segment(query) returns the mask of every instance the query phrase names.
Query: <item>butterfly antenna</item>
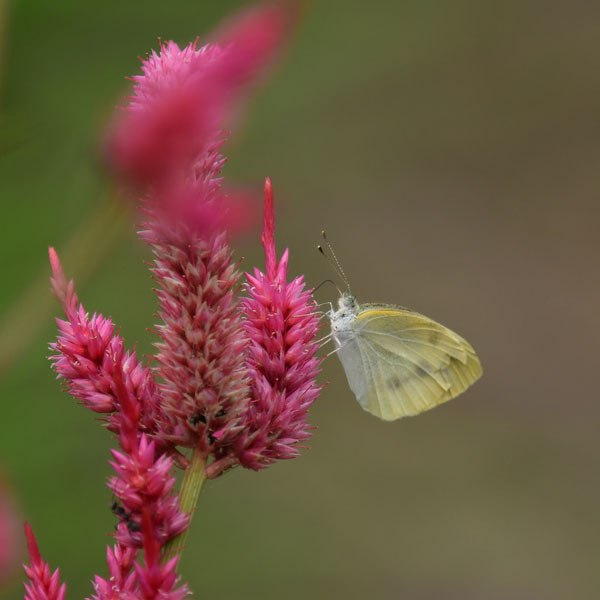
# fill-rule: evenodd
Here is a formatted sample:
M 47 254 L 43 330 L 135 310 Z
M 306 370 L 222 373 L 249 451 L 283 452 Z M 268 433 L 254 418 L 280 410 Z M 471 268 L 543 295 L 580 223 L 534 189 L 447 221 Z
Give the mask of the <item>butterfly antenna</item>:
M 333 248 L 328 239 L 325 231 L 322 231 L 321 234 L 326 245 L 330 253 L 333 258 L 333 261 L 326 255 L 324 251 L 322 246 L 318 246 L 319 251 L 323 254 L 328 261 L 345 284 L 347 289 L 348 293 L 351 294 L 351 290 L 348 279 L 346 276 L 341 264 L 334 251 Z
M 341 297 L 342 293 L 339 288 L 335 283 L 334 281 L 330 279 L 326 279 L 316 286 L 312 292 L 313 294 L 321 287 L 325 284 L 327 283 L 331 283 L 337 290 Z

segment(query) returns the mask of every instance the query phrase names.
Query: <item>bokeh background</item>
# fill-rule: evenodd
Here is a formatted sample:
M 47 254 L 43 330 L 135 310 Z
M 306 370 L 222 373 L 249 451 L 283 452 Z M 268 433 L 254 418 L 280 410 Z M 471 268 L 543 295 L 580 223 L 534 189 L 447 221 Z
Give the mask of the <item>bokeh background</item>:
M 595 599 L 600 592 L 600 468 L 598 380 L 600 327 L 599 222 L 600 3 L 555 1 L 327 0 L 310 4 L 282 65 L 256 96 L 227 148 L 229 180 L 259 186 L 267 174 L 273 178 L 278 204 L 277 242 L 291 249 L 291 270 L 316 285 L 333 274 L 315 248 L 321 229 L 327 229 L 359 300 L 398 303 L 426 314 L 462 333 L 478 349 L 485 377 L 460 398 L 420 417 L 386 425 L 365 413 L 356 405 L 336 357 L 325 360 L 322 382 L 329 382 L 310 415 L 318 429 L 303 456 L 257 474 L 238 470 L 205 487 L 180 570 L 198 598 L 228 599 L 383 598 L 466 600 Z M 0 462 L 24 517 L 34 525 L 44 556 L 62 571 L 71 599 L 91 594 L 90 577 L 105 572 L 104 554 L 114 522 L 106 482 L 110 438 L 90 414 L 59 389 L 46 359 L 58 309 L 48 298 L 46 247 L 51 244 L 65 251 L 65 270 L 78 273 L 80 295 L 87 308 L 112 315 L 128 343 L 150 354 L 155 305 L 147 268 L 148 251 L 135 237 L 130 220 L 101 231 L 97 255 L 80 256 L 72 239 L 93 234 L 98 207 L 112 189 L 99 164 L 97 147 L 103 124 L 128 88 L 123 77 L 139 70 L 137 56 L 157 46 L 157 36 L 184 44 L 207 33 L 222 17 L 246 3 L 141 0 L 90 2 L 23 0 L 2 4 L 0 148 L 0 298 L 2 345 Z M 235 241 L 247 268 L 263 262 L 256 234 Z M 0 592 L 6 598 L 23 597 L 20 571 Z M 336 300 L 332 286 L 318 290 L 318 301 Z

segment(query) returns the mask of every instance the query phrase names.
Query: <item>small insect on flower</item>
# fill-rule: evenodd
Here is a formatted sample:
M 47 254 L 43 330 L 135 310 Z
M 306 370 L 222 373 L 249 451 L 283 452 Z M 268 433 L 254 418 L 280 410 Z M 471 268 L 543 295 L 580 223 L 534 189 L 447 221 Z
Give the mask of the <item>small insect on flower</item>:
M 459 395 L 481 377 L 482 369 L 478 356 L 466 340 L 446 327 L 418 313 L 393 305 L 372 303 L 359 305 L 352 293 L 345 274 L 323 231 L 323 237 L 334 260 L 328 260 L 348 288 L 338 300 L 338 310 L 331 309 L 328 314 L 331 324 L 331 335 L 351 389 L 363 409 L 385 421 L 391 421 L 406 416 L 413 416 L 430 409 Z M 321 253 L 326 256 L 323 247 L 319 246 Z
M 200 423 L 205 424 L 207 423 L 207 419 L 206 416 L 200 413 L 199 413 L 192 415 L 188 420 L 188 421 L 192 426 L 196 426 Z
M 114 500 L 111 505 L 111 511 L 118 517 L 120 522 L 124 523 L 129 531 L 133 533 L 134 532 L 140 531 L 140 525 L 133 519 L 131 514 L 126 511 L 126 510 L 118 501 Z

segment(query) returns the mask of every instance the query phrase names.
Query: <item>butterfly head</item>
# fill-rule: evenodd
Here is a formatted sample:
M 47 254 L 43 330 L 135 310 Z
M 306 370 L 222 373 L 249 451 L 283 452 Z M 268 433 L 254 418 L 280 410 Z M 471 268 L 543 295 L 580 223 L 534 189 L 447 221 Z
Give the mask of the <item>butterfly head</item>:
M 345 312 L 350 314 L 354 314 L 358 312 L 358 304 L 354 296 L 347 292 L 344 292 L 338 300 L 338 312 L 340 311 Z
M 330 314 L 332 332 L 335 341 L 338 346 L 343 345 L 345 338 L 352 335 L 353 325 L 356 320 L 357 315 L 359 311 L 359 306 L 354 297 L 348 293 L 343 293 L 338 302 L 338 309 Z

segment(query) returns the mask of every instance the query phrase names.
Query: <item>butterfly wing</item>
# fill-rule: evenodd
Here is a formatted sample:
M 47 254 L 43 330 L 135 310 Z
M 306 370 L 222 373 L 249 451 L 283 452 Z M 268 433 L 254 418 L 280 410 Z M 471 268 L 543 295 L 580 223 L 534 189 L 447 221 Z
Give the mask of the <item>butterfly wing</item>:
M 364 304 L 354 323 L 352 339 L 340 348 L 339 353 L 351 387 L 362 407 L 383 420 L 392 420 L 405 416 L 415 415 L 432 408 L 459 395 L 482 375 L 481 364 L 471 345 L 462 337 L 440 324 L 422 315 L 401 308 Z

